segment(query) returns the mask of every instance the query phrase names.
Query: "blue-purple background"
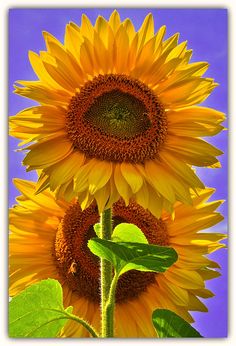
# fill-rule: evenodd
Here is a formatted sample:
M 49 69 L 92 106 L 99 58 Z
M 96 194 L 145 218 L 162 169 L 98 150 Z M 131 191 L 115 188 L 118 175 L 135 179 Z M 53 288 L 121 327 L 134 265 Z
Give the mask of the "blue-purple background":
M 180 31 L 180 41 L 188 40 L 188 47 L 193 49 L 192 61 L 208 61 L 211 65 L 205 76 L 214 78 L 220 85 L 204 103 L 205 106 L 215 108 L 227 114 L 227 97 L 228 93 L 227 84 L 227 10 L 221 9 L 139 9 L 127 8 L 118 9 L 122 20 L 129 16 L 138 30 L 146 15 L 151 11 L 154 17 L 156 30 L 163 25 L 167 25 L 167 37 Z M 13 89 L 13 83 L 17 80 L 30 80 L 37 79 L 28 60 L 28 50 L 38 51 L 46 49 L 41 31 L 48 31 L 62 41 L 63 39 L 65 26 L 70 20 L 80 24 L 81 13 L 87 14 L 93 24 L 99 14 L 108 19 L 113 9 L 62 9 L 11 9 L 9 13 L 9 114 L 13 115 L 17 112 L 37 103 L 28 99 L 20 97 L 12 93 Z M 211 258 L 219 262 L 222 268 L 222 276 L 207 283 L 207 287 L 215 293 L 215 297 L 205 301 L 209 309 L 209 313 L 193 313 L 196 321 L 194 325 L 204 337 L 227 337 L 227 251 L 223 249 L 211 255 Z M 213 199 L 226 199 L 224 205 L 219 209 L 225 217 L 225 221 L 213 228 L 216 231 L 226 233 L 227 229 L 227 131 L 224 132 L 209 140 L 226 153 L 220 158 L 222 165 L 222 169 L 197 169 L 198 173 L 206 185 L 217 188 Z M 15 201 L 15 197 L 19 194 L 12 184 L 12 178 L 16 177 L 37 180 L 34 172 L 27 173 L 21 163 L 24 154 L 15 151 L 18 141 L 10 137 L 9 143 L 9 201 L 10 207 Z

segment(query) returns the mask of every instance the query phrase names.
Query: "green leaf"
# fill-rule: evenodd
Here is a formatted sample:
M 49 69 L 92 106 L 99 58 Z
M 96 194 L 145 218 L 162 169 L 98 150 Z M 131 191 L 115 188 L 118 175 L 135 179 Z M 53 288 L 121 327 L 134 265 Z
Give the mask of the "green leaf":
M 92 253 L 93 253 L 99 257 L 107 260 L 112 263 L 117 273 L 120 275 L 130 270 L 134 270 L 156 272 L 163 272 L 167 269 L 176 261 L 178 256 L 174 249 L 168 247 L 146 244 L 126 242 L 128 243 L 115 243 L 111 241 L 95 238 L 91 238 L 88 243 L 88 246 Z
M 93 227 L 96 234 L 99 239 L 101 235 L 101 224 L 100 223 L 96 223 Z
M 136 225 L 128 223 L 121 223 L 114 228 L 112 235 L 112 241 L 115 242 L 131 242 L 148 244 L 148 241 L 143 232 Z
M 57 280 L 49 279 L 35 284 L 27 288 L 17 296 L 13 297 L 9 304 L 9 336 L 14 338 L 23 337 L 44 337 L 48 338 L 52 337 L 56 337 L 59 332 L 67 321 L 68 317 L 66 317 L 65 313 L 71 313 L 73 308 L 69 306 L 65 311 L 63 305 L 63 295 L 61 286 Z
M 163 309 L 158 309 L 153 312 L 152 318 L 153 324 L 159 337 L 162 338 L 174 338 L 183 337 L 181 338 L 188 337 L 192 338 L 197 337 L 202 337 L 197 330 L 196 330 L 187 322 L 175 313 L 169 310 Z

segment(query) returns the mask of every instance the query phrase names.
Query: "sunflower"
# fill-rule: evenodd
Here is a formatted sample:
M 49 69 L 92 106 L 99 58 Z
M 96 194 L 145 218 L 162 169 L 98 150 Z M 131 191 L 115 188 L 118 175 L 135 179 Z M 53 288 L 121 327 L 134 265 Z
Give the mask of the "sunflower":
M 205 287 L 205 280 L 213 279 L 221 275 L 214 268 L 220 268 L 218 264 L 204 256 L 224 246 L 218 242 L 226 236 L 218 233 L 204 233 L 198 232 L 219 222 L 224 218 L 215 209 L 220 205 L 222 201 L 205 202 L 213 194 L 213 189 L 205 189 L 200 192 L 198 196 L 192 196 L 192 206 L 187 206 L 179 202 L 175 203 L 175 221 L 165 211 L 159 219 L 133 201 L 127 206 L 121 199 L 113 205 L 113 220 L 114 226 L 123 222 L 134 223 L 142 230 L 148 239 L 149 243 L 174 247 L 178 254 L 178 261 L 164 273 L 147 273 L 132 271 L 122 275 L 118 283 L 116 295 L 116 308 L 115 312 L 116 324 L 115 337 L 154 337 L 155 333 L 151 323 L 151 313 L 157 308 L 165 308 L 174 311 L 188 321 L 194 322 L 188 311 L 207 311 L 206 307 L 199 298 L 210 298 L 214 294 Z M 14 296 L 31 284 L 50 277 L 59 280 L 63 287 L 65 307 L 72 305 L 75 313 L 89 322 L 99 331 L 100 326 L 99 259 L 88 250 L 87 243 L 90 238 L 95 236 L 93 225 L 99 221 L 99 213 L 95 201 L 83 211 L 76 199 L 70 203 L 61 200 L 55 201 L 53 193 L 47 190 L 38 195 L 34 195 L 35 183 L 16 179 L 15 184 L 22 194 L 17 200 L 19 204 L 10 209 L 10 295 Z M 74 322 L 69 322 L 61 333 L 60 337 L 88 337 L 86 330 Z
M 216 85 L 213 79 L 201 77 L 209 66 L 206 62 L 189 63 L 192 51 L 187 49 L 187 42 L 178 43 L 178 33 L 164 40 L 166 28 L 162 27 L 155 34 L 152 14 L 146 17 L 140 29 L 136 32 L 130 18 L 121 22 L 118 12 L 114 10 L 108 22 L 99 15 L 94 27 L 87 17 L 83 14 L 80 27 L 71 22 L 66 26 L 64 45 L 47 32 L 43 32 L 47 50 L 39 53 L 29 52 L 30 62 L 39 80 L 35 81 L 19 81 L 15 88 L 16 94 L 38 101 L 40 105 L 26 109 L 11 118 L 11 135 L 23 140 L 21 144 L 32 143 L 25 148 L 28 152 L 23 162 L 30 170 L 42 170 L 37 187 L 39 192 L 48 187 L 56 193 L 57 198 L 64 198 L 70 200 L 79 194 L 82 208 L 87 208 L 95 198 L 100 212 L 114 203 L 122 196 L 127 206 L 131 198 L 160 218 L 162 207 L 171 212 L 175 200 L 188 204 L 192 201 L 189 189 L 204 188 L 202 183 L 195 174 L 190 165 L 218 167 L 219 163 L 216 157 L 222 152 L 198 137 L 213 136 L 222 130 L 223 114 L 213 109 L 196 106 L 207 98 Z

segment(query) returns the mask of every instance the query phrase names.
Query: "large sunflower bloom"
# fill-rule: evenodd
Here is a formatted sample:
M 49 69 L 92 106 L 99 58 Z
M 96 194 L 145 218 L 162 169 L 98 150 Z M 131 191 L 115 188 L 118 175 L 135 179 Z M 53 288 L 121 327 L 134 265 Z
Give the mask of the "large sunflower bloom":
M 108 21 L 99 16 L 94 27 L 84 14 L 80 26 L 70 22 L 66 28 L 64 45 L 48 33 L 44 32 L 47 50 L 38 55 L 33 52 L 28 53 L 30 61 L 39 81 L 18 81 L 15 92 L 20 95 L 38 101 L 41 105 L 24 110 L 11 119 L 11 135 L 23 139 L 23 143 L 37 142 L 27 147 L 28 153 L 23 162 L 29 170 L 36 169 L 43 170 L 37 188 L 39 192 L 48 187 L 57 192 L 56 196 L 69 200 L 79 194 L 82 208 L 87 207 L 95 197 L 100 211 L 109 207 L 121 197 L 125 200 L 126 205 L 133 199 L 159 217 L 163 207 L 170 212 L 176 199 L 185 203 L 191 203 L 189 188 L 204 188 L 203 183 L 197 178 L 190 165 L 219 167 L 217 158 L 222 152 L 198 137 L 215 135 L 224 128 L 219 124 L 225 119 L 222 113 L 209 108 L 194 106 L 205 100 L 217 84 L 211 78 L 201 78 L 208 67 L 207 62 L 189 63 L 191 51 L 187 49 L 187 42 L 178 43 L 178 33 L 163 41 L 166 28 L 162 27 L 155 34 L 152 14 L 146 17 L 140 29 L 136 32 L 130 19 L 121 22 L 117 11 L 114 11 Z
M 220 276 L 219 272 L 212 268 L 220 268 L 217 264 L 204 256 L 224 246 L 218 242 L 224 238 L 224 234 L 199 232 L 205 228 L 214 225 L 222 220 L 222 216 L 214 210 L 221 204 L 221 201 L 205 202 L 213 194 L 213 189 L 205 189 L 200 192 L 198 196 L 192 196 L 192 206 L 187 206 L 179 202 L 175 203 L 175 221 L 165 211 L 159 219 L 132 201 L 127 207 L 121 199 L 113 206 L 113 218 L 115 226 L 121 222 L 133 223 L 142 229 L 150 243 L 174 247 L 178 254 L 178 261 L 164 273 L 147 273 L 132 271 L 123 275 L 118 283 L 115 314 L 116 322 L 115 337 L 154 337 L 155 333 L 151 321 L 151 312 L 157 308 L 165 308 L 174 311 L 188 321 L 194 322 L 188 311 L 207 311 L 206 306 L 198 299 L 212 297 L 213 293 L 205 287 L 205 281 Z M 99 260 L 89 250 L 87 246 L 88 239 L 94 236 L 93 225 L 99 221 L 98 210 L 94 202 L 83 212 L 76 201 L 69 203 L 61 200 L 55 201 L 53 194 L 46 190 L 38 195 L 34 195 L 35 183 L 21 180 L 15 180 L 16 187 L 21 191 L 22 195 L 17 198 L 18 204 L 10 210 L 10 295 L 14 296 L 30 285 L 38 281 L 49 277 L 59 280 L 63 287 L 65 307 L 73 305 L 75 313 L 87 320 L 98 330 L 100 329 Z M 74 322 L 69 322 L 62 332 L 61 337 L 87 337 L 88 334 L 84 328 Z

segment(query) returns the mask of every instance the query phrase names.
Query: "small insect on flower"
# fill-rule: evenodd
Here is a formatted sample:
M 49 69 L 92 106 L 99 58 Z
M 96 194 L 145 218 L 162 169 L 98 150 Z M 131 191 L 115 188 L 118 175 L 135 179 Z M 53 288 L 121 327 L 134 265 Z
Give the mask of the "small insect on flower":
M 77 269 L 77 264 L 74 260 L 71 264 L 70 269 L 69 267 L 68 273 L 73 274 L 71 275 L 76 276 L 77 272 L 78 267 Z

